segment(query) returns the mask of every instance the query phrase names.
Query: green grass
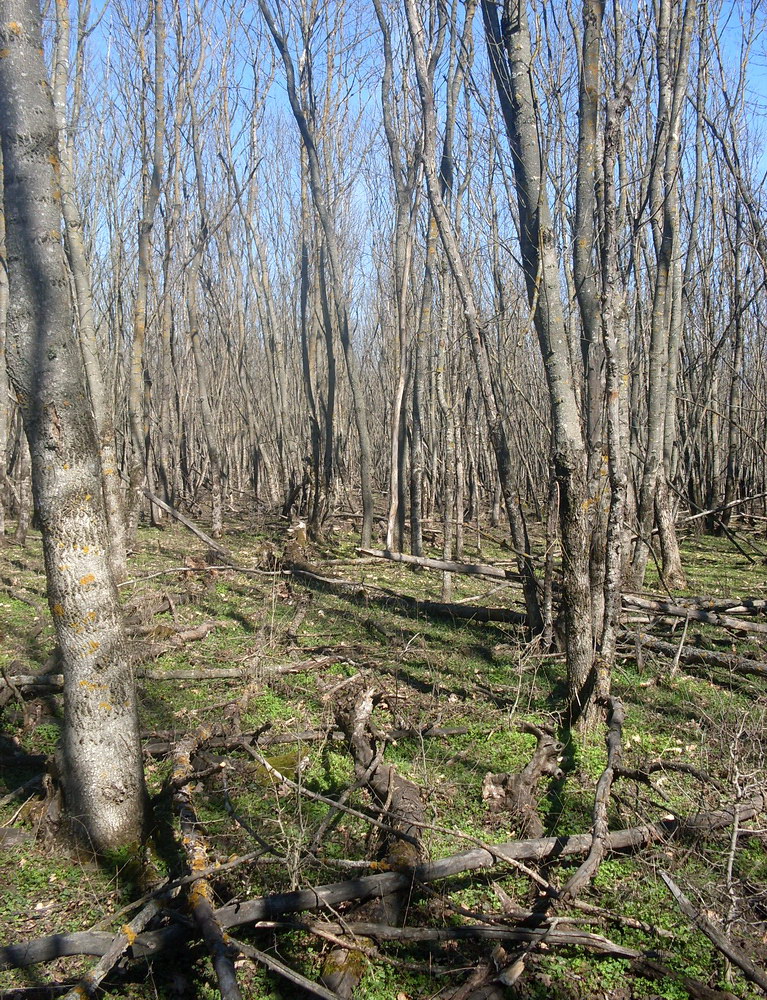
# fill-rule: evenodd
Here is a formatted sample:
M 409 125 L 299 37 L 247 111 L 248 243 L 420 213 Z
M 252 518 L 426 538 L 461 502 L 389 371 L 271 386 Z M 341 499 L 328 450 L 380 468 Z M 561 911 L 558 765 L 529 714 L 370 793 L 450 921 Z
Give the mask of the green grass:
M 140 681 L 141 726 L 146 731 L 225 731 L 227 726 L 293 733 L 331 725 L 336 694 L 327 692 L 359 673 L 382 695 L 372 717 L 378 730 L 436 725 L 466 727 L 465 735 L 388 742 L 383 759 L 424 790 L 427 822 L 442 829 L 423 831 L 427 856 L 435 859 L 517 836 L 514 818 L 490 813 L 480 795 L 485 774 L 521 771 L 534 751 L 535 739 L 518 728 L 523 721 L 558 726 L 567 674 L 561 658 L 533 656 L 516 628 L 439 620 L 399 613 L 386 600 L 349 598 L 279 577 L 245 577 L 231 570 L 184 579 L 175 573 L 146 581 L 137 578 L 182 565 L 186 555 L 205 551 L 178 528 L 142 531 L 125 596 L 138 608 L 158 594 L 192 592 L 193 600 L 156 619 L 167 632 L 213 620 L 220 624 L 203 640 L 166 652 L 151 665 L 156 670 L 242 666 L 242 680 Z M 613 689 L 624 701 L 623 764 L 634 769 L 655 761 L 692 763 L 731 794 L 734 760 L 744 776 L 763 774 L 764 691 L 749 682 L 683 668 L 670 679 L 668 664 L 648 653 L 640 670 L 632 656 L 618 657 Z M 305 856 L 306 847 L 327 815 L 327 806 L 279 785 L 245 752 L 220 752 L 228 768 L 197 783 L 193 793 L 214 857 L 222 859 L 259 849 L 255 833 L 281 855 L 231 873 L 219 887 L 224 900 L 351 877 L 333 861 L 365 859 L 367 825 L 343 813 L 326 833 L 317 859 Z M 668 964 L 716 986 L 725 969 L 707 941 L 688 927 L 655 870 L 670 867 L 676 879 L 720 912 L 726 912 L 725 876 L 730 835 L 696 843 L 658 844 L 638 856 L 606 858 L 582 898 L 675 932 L 674 943 L 617 924 L 587 928 L 633 947 L 666 949 Z M 88 927 L 138 892 L 136 871 L 118 861 L 99 867 L 42 838 L 0 854 L 0 875 L 6 892 L 0 906 L 0 939 Z M 523 984 L 525 997 L 582 1000 L 598 997 L 675 999 L 686 994 L 676 981 L 655 982 L 631 972 L 623 960 L 558 950 L 532 958 Z M 607 759 L 602 738 L 563 747 L 563 780 L 541 790 L 540 812 L 548 833 L 569 834 L 590 829 L 594 788 Z M 409 920 L 434 925 L 464 920 L 446 902 L 483 912 L 500 909 L 494 881 L 520 906 L 530 906 L 536 895 L 529 878 L 513 868 L 498 866 L 490 872 L 456 879 L 412 900 Z M 716 806 L 720 794 L 691 775 L 668 770 L 652 774 L 653 787 L 619 779 L 610 811 L 610 826 L 631 826 L 671 811 L 683 813 Z M 39 757 L 9 756 L 10 744 L 32 755 L 52 755 L 60 732 L 60 699 L 37 699 L 24 712 L 11 700 L 0 719 L 3 755 L 0 796 L 41 770 Z M 273 766 L 311 791 L 335 798 L 355 783 L 354 767 L 342 741 L 330 739 L 274 746 L 263 752 Z M 690 593 L 757 595 L 763 590 L 762 570 L 747 563 L 725 539 L 689 537 L 683 543 Z M 30 605 L 0 593 L 0 663 L 43 664 L 52 649 L 52 631 Z M 330 567 L 326 572 L 424 599 L 440 599 L 441 576 L 384 563 Z M 369 968 L 357 995 L 368 1000 L 432 997 L 447 980 L 378 963 Z M 326 947 L 303 934 L 256 934 L 253 940 L 316 979 Z M 484 944 L 442 948 L 381 946 L 385 954 L 412 962 L 469 967 L 490 950 Z M 0 564 L 44 607 L 39 541 L 31 535 L 28 549 L 0 551 Z M 763 843 L 744 839 L 735 857 L 734 878 L 741 887 L 767 884 Z M 146 982 L 120 983 L 119 994 L 141 1000 L 174 995 L 170 971 L 157 968 Z M 289 995 L 274 977 L 246 965 L 241 971 L 248 995 L 259 999 Z M 225 539 L 243 565 L 254 559 L 265 534 L 242 531 Z M 200 954 L 192 968 L 172 974 L 195 978 L 198 998 L 215 994 L 210 967 Z M 170 760 L 159 757 L 146 761 L 149 793 L 160 796 L 170 774 Z M 323 668 L 283 675 L 270 673 L 270 666 L 330 655 Z M 353 558 L 357 540 L 343 536 L 329 539 L 326 552 L 330 558 Z M 0 808 L 0 823 L 12 821 L 32 834 L 35 821 L 16 814 L 24 798 Z M 490 586 L 469 577 L 455 577 L 454 599 L 484 593 Z M 579 862 L 546 868 L 546 876 L 561 887 Z M 356 788 L 347 799 L 353 810 L 371 809 L 368 793 Z M 173 852 L 166 851 L 155 863 L 156 871 L 175 873 Z M 726 988 L 745 1000 L 756 995 L 738 979 Z M 488 542 L 482 558 L 508 558 L 509 553 Z M 169 803 L 156 799 L 160 820 L 172 822 Z M 504 590 L 491 597 L 499 606 L 520 595 Z M 0 988 L 21 982 L 17 974 L 1 973 Z M 722 638 L 716 630 L 701 629 L 705 642 Z

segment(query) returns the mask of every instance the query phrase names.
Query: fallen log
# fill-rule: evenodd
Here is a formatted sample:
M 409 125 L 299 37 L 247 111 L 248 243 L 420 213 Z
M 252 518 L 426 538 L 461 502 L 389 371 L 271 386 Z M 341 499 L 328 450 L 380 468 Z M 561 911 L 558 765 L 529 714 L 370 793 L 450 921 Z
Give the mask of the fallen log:
M 400 552 L 359 548 L 358 552 L 363 555 L 433 570 L 500 580 L 521 580 L 520 574 L 495 565 L 448 561 L 427 557 L 419 557 Z
M 721 669 L 742 675 L 749 675 L 767 678 L 767 663 L 733 654 L 703 650 L 693 646 L 677 644 L 658 639 L 645 633 L 634 633 L 626 632 L 623 637 L 626 641 L 640 644 L 645 648 L 671 658 L 677 657 L 679 661 L 692 665 L 698 664 Z
M 309 743 L 325 740 L 340 742 L 344 739 L 343 731 L 331 727 L 324 727 L 319 729 L 307 730 L 285 733 L 274 733 L 266 730 L 228 735 L 213 735 L 204 740 L 201 746 L 207 749 L 221 749 L 236 750 L 244 744 L 265 749 L 275 745 L 303 742 Z M 436 726 L 426 726 L 413 728 L 386 730 L 380 737 L 388 741 L 443 737 L 466 734 L 469 728 L 465 726 L 442 727 Z M 153 756 L 162 756 L 172 751 L 175 742 L 169 733 L 142 734 L 144 752 Z
M 147 668 L 137 667 L 134 674 L 138 678 L 159 681 L 186 681 L 242 679 L 248 672 L 238 667 L 216 668 L 176 668 L 165 670 L 161 668 Z M 50 693 L 57 693 L 63 689 L 64 677 L 61 673 L 51 674 L 34 674 L 18 675 L 5 679 L 0 676 L 0 690 L 9 683 L 22 690 L 41 688 Z
M 655 612 L 666 616 L 677 617 L 732 629 L 762 634 L 767 634 L 767 623 L 752 622 L 722 614 L 715 611 L 708 611 L 658 600 L 651 600 L 633 595 L 623 595 L 622 601 L 624 609 L 635 609 Z
M 335 907 L 345 902 L 382 896 L 411 887 L 420 882 L 428 883 L 474 870 L 489 868 L 505 861 L 541 861 L 575 856 L 589 852 L 593 839 L 590 833 L 559 837 L 546 837 L 475 848 L 469 851 L 420 866 L 411 873 L 386 872 L 306 889 L 260 897 L 219 908 L 214 912 L 219 923 L 225 929 L 266 920 L 275 920 L 287 914 Z M 606 839 L 606 850 L 610 853 L 633 850 L 677 836 L 705 836 L 732 825 L 737 814 L 739 824 L 761 815 L 767 806 L 767 791 L 737 805 L 690 816 L 670 819 L 611 832 Z M 101 955 L 112 941 L 114 935 L 91 932 L 77 932 L 69 935 L 57 935 L 0 947 L 0 968 L 25 967 L 68 955 L 86 954 Z M 175 926 L 141 934 L 133 945 L 133 956 L 151 958 L 168 945 L 183 938 L 186 929 Z
M 433 616 L 474 621 L 479 623 L 496 622 L 518 625 L 527 625 L 527 614 L 502 608 L 474 607 L 454 603 L 423 600 L 400 594 L 390 589 L 322 575 L 303 565 L 292 564 L 285 570 L 299 580 L 310 583 L 316 583 L 353 597 L 362 597 L 369 601 L 373 599 L 391 609 L 413 615 L 424 614 Z

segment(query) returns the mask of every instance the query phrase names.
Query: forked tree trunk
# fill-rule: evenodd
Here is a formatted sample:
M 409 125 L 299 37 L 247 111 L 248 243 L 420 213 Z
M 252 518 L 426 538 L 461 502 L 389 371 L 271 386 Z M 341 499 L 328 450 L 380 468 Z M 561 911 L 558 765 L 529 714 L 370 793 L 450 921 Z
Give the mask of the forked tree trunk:
M 598 718 L 589 568 L 590 530 L 588 510 L 593 501 L 587 491 L 587 454 L 575 390 L 575 374 L 570 356 L 563 315 L 555 237 L 551 222 L 533 89 L 532 54 L 525 0 L 505 0 L 500 25 L 495 5 L 483 0 L 482 6 L 489 55 L 512 152 L 519 214 L 522 263 L 548 384 L 552 429 L 552 460 L 558 485 L 562 552 L 562 602 L 571 718 L 586 730 L 591 729 Z
M 668 587 L 682 587 L 685 583 L 675 532 L 668 485 L 668 457 L 667 428 L 675 425 L 677 353 L 679 348 L 679 330 L 674 327 L 675 308 L 674 296 L 681 297 L 680 250 L 679 167 L 682 111 L 687 89 L 690 43 L 696 15 L 696 0 L 686 0 L 684 16 L 674 45 L 674 16 L 672 0 L 660 0 L 657 11 L 658 122 L 654 161 L 651 167 L 649 197 L 655 241 L 657 263 L 652 307 L 647 404 L 647 439 L 638 506 L 639 533 L 632 558 L 629 586 L 641 590 L 649 554 L 653 523 L 657 524 L 661 535 L 664 576 Z M 679 301 L 676 305 L 676 317 L 681 317 Z
M 42 530 L 49 600 L 63 662 L 65 715 L 62 739 L 63 776 L 68 814 L 87 843 L 98 851 L 140 841 L 143 830 L 145 797 L 133 675 L 127 653 L 120 604 L 109 561 L 109 538 L 101 488 L 97 437 L 87 397 L 79 349 L 73 334 L 74 316 L 61 237 L 62 222 L 57 174 L 57 130 L 43 56 L 39 8 L 36 0 L 0 0 L 0 137 L 2 141 L 10 295 L 7 354 L 10 377 L 20 402 L 31 453 L 34 496 Z

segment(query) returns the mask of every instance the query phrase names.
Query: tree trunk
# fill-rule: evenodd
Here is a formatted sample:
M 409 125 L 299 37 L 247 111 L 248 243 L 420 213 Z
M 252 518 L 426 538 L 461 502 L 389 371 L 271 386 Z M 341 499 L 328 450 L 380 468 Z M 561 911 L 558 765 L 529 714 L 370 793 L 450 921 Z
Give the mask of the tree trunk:
M 9 412 L 8 402 L 9 394 L 9 387 L 5 357 L 7 312 L 8 306 L 8 281 L 5 239 L 5 216 L 2 199 L 0 199 L 0 545 L 5 535 L 7 472 L 7 455 Z M 0 150 L 0 179 L 3 173 L 2 153 Z
M 164 85 L 164 68 L 165 26 L 162 0 L 153 0 L 154 28 L 154 72 L 155 112 L 151 176 L 142 200 L 141 216 L 138 226 L 138 268 L 133 320 L 133 339 L 129 380 L 128 407 L 130 424 L 131 456 L 129 471 L 130 491 L 127 507 L 127 545 L 132 544 L 136 533 L 143 494 L 142 489 L 146 476 L 146 415 L 144 407 L 145 353 L 148 293 L 151 263 L 151 237 L 155 212 L 160 194 L 164 164 L 163 149 L 165 126 Z M 149 168 L 145 149 L 142 143 L 142 181 Z
M 145 796 L 133 674 L 129 663 L 117 590 L 109 562 L 108 530 L 100 482 L 98 442 L 85 388 L 81 358 L 72 334 L 74 316 L 62 244 L 56 125 L 43 57 L 39 6 L 32 0 L 1 0 L 0 15 L 0 134 L 2 141 L 10 294 L 8 318 L 8 360 L 10 376 L 20 401 L 31 452 L 34 496 L 42 530 L 49 600 L 64 667 L 65 718 L 62 739 L 63 777 L 68 813 L 84 840 L 98 851 L 138 842 L 143 832 Z
M 126 576 L 125 520 L 117 462 L 113 408 L 108 396 L 100 362 L 94 317 L 90 270 L 85 247 L 82 221 L 75 197 L 73 150 L 67 135 L 66 104 L 68 57 L 70 42 L 68 4 L 56 4 L 57 23 L 53 94 L 57 120 L 61 199 L 65 228 L 65 243 L 75 291 L 79 337 L 89 395 L 95 418 L 100 447 L 101 484 L 109 530 L 110 561 L 116 581 L 121 582 Z
M 562 546 L 562 603 L 571 719 L 586 731 L 594 727 L 598 718 L 589 565 L 590 534 L 588 509 L 594 500 L 587 493 L 587 456 L 575 391 L 575 379 L 563 317 L 556 244 L 551 222 L 533 92 L 532 55 L 525 0 L 505 0 L 501 26 L 494 5 L 484 0 L 482 5 L 489 55 L 512 152 L 516 184 L 522 263 L 548 385 L 552 425 L 552 459 L 559 490 L 560 527 Z

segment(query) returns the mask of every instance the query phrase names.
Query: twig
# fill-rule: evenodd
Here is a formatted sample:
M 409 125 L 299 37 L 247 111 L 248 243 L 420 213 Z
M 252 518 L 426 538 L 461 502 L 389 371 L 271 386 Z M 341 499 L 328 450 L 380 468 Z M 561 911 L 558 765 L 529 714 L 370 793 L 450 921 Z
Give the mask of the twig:
M 310 980 L 294 970 L 276 958 L 252 946 L 232 937 L 228 937 L 231 944 L 245 956 L 252 961 L 264 966 L 270 971 L 303 990 L 324 1000 L 338 1000 L 338 994 L 327 989 L 323 986 Z
M 415 845 L 416 841 L 387 823 L 378 820 L 363 812 L 342 804 L 337 800 L 312 791 L 284 775 L 270 764 L 268 760 L 254 750 L 249 744 L 243 743 L 243 748 L 271 775 L 278 781 L 295 790 L 303 796 L 323 803 L 358 818 L 383 830 L 401 837 L 406 840 L 411 840 Z
M 767 993 L 767 974 L 752 962 L 742 949 L 733 943 L 721 929 L 690 901 L 667 873 L 660 871 L 660 875 L 682 911 L 702 933 L 706 935 L 719 951 L 728 959 L 740 968 L 746 978 L 757 985 Z
M 133 943 L 137 936 L 160 911 L 160 904 L 153 900 L 146 904 L 142 910 L 127 924 L 122 927 L 120 931 L 114 938 L 109 948 L 92 969 L 80 980 L 79 984 L 70 990 L 63 1000 L 83 1000 L 87 997 L 95 996 L 99 986 L 109 973 L 124 953 Z

